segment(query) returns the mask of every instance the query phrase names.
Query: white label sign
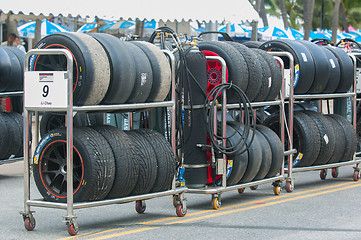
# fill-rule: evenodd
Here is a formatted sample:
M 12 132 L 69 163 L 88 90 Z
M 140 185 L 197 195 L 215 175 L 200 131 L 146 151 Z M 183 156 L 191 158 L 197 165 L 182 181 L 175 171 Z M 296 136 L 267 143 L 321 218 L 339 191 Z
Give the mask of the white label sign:
M 43 71 L 25 71 L 24 101 L 25 107 L 48 108 L 67 108 L 67 98 L 68 80 L 66 77 L 66 71 L 47 72 Z

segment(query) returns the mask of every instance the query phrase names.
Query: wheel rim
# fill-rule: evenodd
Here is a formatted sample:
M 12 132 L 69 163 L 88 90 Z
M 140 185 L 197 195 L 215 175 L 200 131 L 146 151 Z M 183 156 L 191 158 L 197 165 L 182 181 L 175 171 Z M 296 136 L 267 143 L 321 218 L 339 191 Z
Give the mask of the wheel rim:
M 207 60 L 207 81 L 208 79 L 207 86 L 207 93 L 209 93 L 215 86 L 219 85 L 222 81 L 222 66 L 220 62 L 216 60 Z M 207 56 L 220 56 L 215 53 L 211 51 L 201 51 Z M 226 69 L 226 79 L 228 83 L 228 69 Z
M 65 125 L 65 116 L 63 115 L 55 115 L 51 116 L 46 124 L 46 130 L 47 132 L 52 130 L 56 129 Z
M 67 185 L 67 175 L 66 168 L 67 170 L 66 159 L 66 142 L 62 140 L 58 140 L 51 143 L 45 148 L 41 156 L 39 161 L 40 169 L 40 174 L 41 180 L 47 191 L 56 197 L 61 198 L 67 198 L 67 193 L 66 189 Z M 73 193 L 76 193 L 80 187 L 84 176 L 84 168 L 82 159 L 79 153 L 74 146 L 73 155 Z

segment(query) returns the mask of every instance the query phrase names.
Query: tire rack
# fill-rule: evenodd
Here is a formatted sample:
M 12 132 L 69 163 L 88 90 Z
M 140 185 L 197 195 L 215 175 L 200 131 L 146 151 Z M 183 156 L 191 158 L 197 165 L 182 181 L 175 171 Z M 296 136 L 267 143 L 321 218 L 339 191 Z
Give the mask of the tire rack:
M 216 167 L 218 165 L 217 161 L 222 161 L 221 167 L 223 165 L 222 174 L 222 185 L 218 187 L 208 186 L 201 188 L 189 188 L 187 193 L 200 194 L 212 194 L 212 207 L 217 210 L 221 208 L 221 193 L 236 190 L 240 193 L 244 193 L 244 188 L 249 187 L 256 189 L 258 185 L 273 182 L 273 190 L 275 195 L 280 195 L 282 183 L 285 179 L 284 168 L 284 162 L 282 164 L 279 176 L 264 179 L 230 186 L 227 186 L 226 181 L 226 157 L 224 153 L 222 159 L 216 159 Z M 274 105 L 279 105 L 282 112 L 284 112 L 284 95 L 285 91 L 284 78 L 284 62 L 277 56 L 283 56 L 289 58 L 291 69 L 290 78 L 293 79 L 293 70 L 294 60 L 292 54 L 285 52 L 270 52 L 276 59 L 280 63 L 282 72 L 282 86 L 280 94 L 280 100 L 265 102 L 259 102 L 251 103 L 252 107 L 260 107 Z M 226 117 L 226 113 L 227 109 L 239 109 L 239 104 L 226 104 L 226 95 L 224 91 L 222 94 L 222 104 L 218 104 L 216 108 L 221 108 L 222 114 L 221 124 L 222 126 L 222 136 L 225 137 Z M 222 66 L 222 83 L 226 83 L 226 62 L 221 57 L 211 56 L 207 56 L 207 59 L 212 60 L 216 60 L 220 62 Z M 284 147 L 285 135 L 285 121 L 284 114 L 280 114 L 281 143 Z M 296 151 L 291 146 L 286 152 L 284 148 L 284 156 L 291 155 Z M 226 143 L 226 140 L 223 140 L 223 147 Z M 215 126 L 217 126 L 215 117 Z
M 171 190 L 164 191 L 155 193 L 151 193 L 114 199 L 89 202 L 73 203 L 73 190 L 67 191 L 67 203 L 62 203 L 50 202 L 42 200 L 30 200 L 30 166 L 29 159 L 30 153 L 28 144 L 29 140 L 29 128 L 31 124 L 32 111 L 35 115 L 36 123 L 39 123 L 38 108 L 28 108 L 24 103 L 24 196 L 24 211 L 19 213 L 23 216 L 25 228 L 30 231 L 35 228 L 35 219 L 30 207 L 40 207 L 62 209 L 67 210 L 67 215 L 63 217 L 67 226 L 67 230 L 70 235 L 76 235 L 79 229 L 74 210 L 78 209 L 108 205 L 132 202 L 136 201 L 136 206 L 139 206 L 144 212 L 145 208 L 145 200 L 164 196 L 173 195 L 173 204 L 176 208 L 176 214 L 181 217 L 185 216 L 187 209 L 184 194 L 188 189 L 184 186 L 176 187 L 176 177 L 174 177 Z M 67 63 L 68 89 L 67 93 L 68 99 L 68 104 L 66 109 L 56 109 L 52 108 L 40 109 L 43 111 L 66 111 L 67 115 L 66 119 L 67 127 L 67 189 L 73 189 L 73 133 L 73 112 L 102 111 L 129 110 L 144 109 L 162 107 L 166 107 L 171 108 L 172 112 L 171 131 L 172 147 L 174 154 L 176 149 L 175 134 L 175 62 L 174 55 L 168 51 L 162 51 L 170 58 L 172 73 L 172 86 L 171 90 L 172 100 L 168 101 L 151 103 L 125 104 L 113 105 L 77 106 L 73 106 L 72 99 L 73 73 L 73 59 L 71 53 L 64 49 L 47 49 L 37 50 L 30 50 L 26 55 L 25 71 L 29 71 L 29 64 L 30 56 L 35 55 L 46 55 L 63 54 L 67 59 Z M 37 124 L 35 128 L 37 134 L 39 129 Z M 38 143 L 37 138 L 34 142 Z
M 353 180 L 356 181 L 359 179 L 360 169 L 361 157 L 356 158 L 356 154 L 354 154 L 352 160 L 344 162 L 313 166 L 307 167 L 293 168 L 292 164 L 293 160 L 293 156 L 291 155 L 288 156 L 288 168 L 284 170 L 287 174 L 286 183 L 285 187 L 287 192 L 292 192 L 294 189 L 294 180 L 293 173 L 309 171 L 320 170 L 320 178 L 325 179 L 327 174 L 327 170 L 331 168 L 332 170 L 332 175 L 335 179 L 338 175 L 338 167 L 350 165 L 355 165 L 354 169 Z M 292 120 L 289 124 L 290 130 L 290 140 L 291 138 L 290 145 L 293 141 L 293 105 L 295 100 L 302 99 L 328 99 L 350 97 L 352 102 L 352 120 L 355 131 L 356 129 L 356 66 L 356 56 L 361 56 L 361 53 L 353 53 L 349 55 L 354 63 L 354 79 L 352 88 L 352 92 L 347 93 L 325 94 L 316 94 L 294 95 L 293 92 L 293 88 L 290 88 L 289 103 L 289 119 Z
M 0 98 L 4 97 L 17 96 L 21 96 L 23 95 L 23 91 L 17 91 L 15 92 L 1 92 L 0 94 Z M 1 160 L 0 161 L 0 165 L 11 163 L 12 163 L 24 160 L 24 157 L 18 157 L 16 158 L 12 158 Z

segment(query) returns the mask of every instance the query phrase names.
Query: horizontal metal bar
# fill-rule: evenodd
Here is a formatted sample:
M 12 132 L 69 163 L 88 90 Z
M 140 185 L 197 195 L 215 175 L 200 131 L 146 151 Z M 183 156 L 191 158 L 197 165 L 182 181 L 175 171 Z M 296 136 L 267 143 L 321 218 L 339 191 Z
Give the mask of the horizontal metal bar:
M 162 192 L 152 193 L 134 196 L 131 196 L 122 198 L 105 200 L 90 202 L 78 203 L 74 203 L 73 205 L 73 209 L 79 209 L 93 207 L 108 205 L 113 204 L 118 204 L 131 202 L 139 200 L 144 200 L 171 195 L 178 194 L 186 192 L 189 189 L 185 187 L 181 187 L 173 190 L 164 191 Z M 25 203 L 29 206 L 42 207 L 61 209 L 67 209 L 67 204 L 65 203 L 59 203 L 51 202 L 40 200 L 29 200 Z
M 350 165 L 361 163 L 361 159 L 358 159 L 354 160 L 345 162 L 329 164 L 314 166 L 308 167 L 304 167 L 296 168 L 298 167 L 293 167 L 292 170 L 293 173 L 309 171 L 325 169 L 333 168 L 338 167 Z M 288 172 L 288 170 L 289 169 L 285 168 L 285 172 Z
M 196 188 L 189 188 L 187 192 L 187 193 L 202 194 L 221 194 L 219 193 L 235 190 L 242 188 L 250 187 L 259 185 L 271 182 L 279 181 L 283 181 L 285 179 L 284 176 L 281 175 L 281 176 L 274 177 L 256 181 L 231 186 L 223 187 L 216 187 Z
M 265 106 L 278 105 L 282 103 L 281 100 L 274 100 L 276 101 L 262 102 L 252 102 L 251 105 L 253 107 L 261 107 Z M 239 104 L 227 104 L 227 109 L 237 109 L 239 108 Z M 221 107 L 221 104 L 218 104 L 217 107 Z
M 293 150 L 289 150 L 284 152 L 284 156 L 287 156 L 298 152 L 297 151 L 296 149 L 291 149 Z
M 24 158 L 22 157 L 18 157 L 20 158 L 13 158 L 2 160 L 0 160 L 0 165 L 5 164 L 11 163 L 24 160 Z
M 174 103 L 171 101 L 166 101 L 164 102 L 144 103 L 127 104 L 109 105 L 101 105 L 81 106 L 74 106 L 73 109 L 74 112 L 98 111 L 106 111 L 125 110 L 132 110 L 132 109 L 136 110 L 136 109 L 164 107 L 169 107 L 173 106 Z M 66 111 L 66 108 L 46 108 L 45 111 Z M 32 111 L 37 111 L 40 109 L 38 108 L 26 108 L 27 110 Z
M 316 94 L 298 95 L 294 95 L 294 99 L 309 99 L 326 98 L 335 98 L 350 97 L 355 96 L 355 93 L 353 92 L 351 93 L 345 93 L 327 94 Z
M 17 91 L 15 92 L 0 92 L 0 97 L 17 96 L 21 96 L 23 95 L 23 91 Z

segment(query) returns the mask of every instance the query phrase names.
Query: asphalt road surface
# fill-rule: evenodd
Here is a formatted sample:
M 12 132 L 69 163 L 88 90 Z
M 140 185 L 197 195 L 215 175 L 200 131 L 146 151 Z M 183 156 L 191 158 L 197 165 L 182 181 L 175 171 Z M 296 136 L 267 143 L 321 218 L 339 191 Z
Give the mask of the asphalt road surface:
M 243 194 L 233 191 L 222 193 L 222 206 L 220 210 L 213 210 L 211 206 L 211 195 L 186 194 L 188 210 L 187 216 L 182 218 L 176 217 L 171 196 L 147 200 L 147 208 L 145 214 L 138 214 L 134 209 L 134 203 L 119 204 L 99 207 L 76 210 L 77 220 L 80 227 L 78 235 L 71 237 L 67 233 L 65 224 L 62 217 L 66 214 L 65 210 L 42 208 L 31 208 L 35 211 L 36 227 L 34 231 L 28 232 L 24 227 L 24 223 L 19 212 L 23 210 L 23 162 L 0 165 L 0 239 L 38 239 L 138 239 L 263 239 L 290 239 L 294 240 L 301 239 L 361 239 L 361 216 L 359 210 L 361 195 L 361 181 L 357 182 L 352 181 L 353 169 L 351 165 L 340 168 L 339 178 L 332 178 L 329 170 L 326 180 L 320 180 L 319 171 L 305 172 L 295 174 L 295 190 L 291 193 L 287 193 L 284 189 L 278 197 L 273 194 L 273 188 L 270 183 L 261 185 L 254 191 L 247 188 Z M 31 198 L 39 198 L 40 196 L 32 181 Z

